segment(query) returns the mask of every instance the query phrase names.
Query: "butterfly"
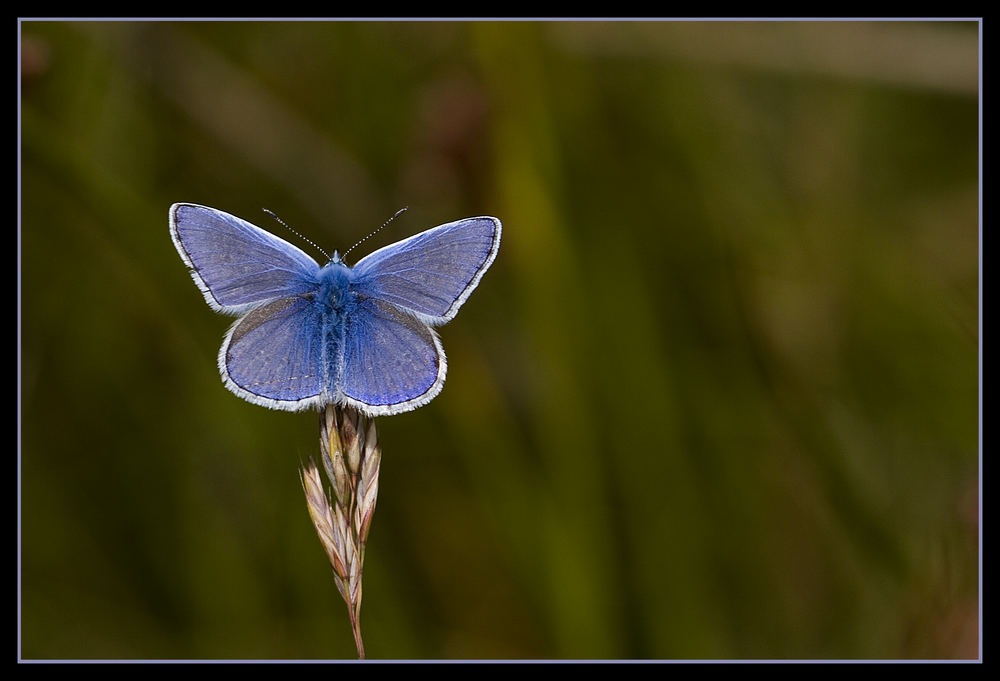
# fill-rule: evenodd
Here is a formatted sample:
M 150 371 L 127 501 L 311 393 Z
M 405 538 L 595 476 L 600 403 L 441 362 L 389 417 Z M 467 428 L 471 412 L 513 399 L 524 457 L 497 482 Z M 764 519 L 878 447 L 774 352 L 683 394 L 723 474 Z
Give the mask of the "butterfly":
M 392 415 L 421 407 L 440 394 L 448 363 L 435 328 L 453 319 L 497 256 L 502 230 L 501 221 L 493 216 L 473 217 L 440 225 L 378 250 L 349 267 L 336 251 L 323 267 L 296 246 L 240 218 L 212 208 L 188 203 L 175 203 L 169 210 L 170 233 L 174 244 L 210 307 L 220 313 L 238 316 L 225 335 L 217 360 L 225 387 L 240 397 L 267 408 L 296 411 L 333 404 L 351 406 L 370 416 Z

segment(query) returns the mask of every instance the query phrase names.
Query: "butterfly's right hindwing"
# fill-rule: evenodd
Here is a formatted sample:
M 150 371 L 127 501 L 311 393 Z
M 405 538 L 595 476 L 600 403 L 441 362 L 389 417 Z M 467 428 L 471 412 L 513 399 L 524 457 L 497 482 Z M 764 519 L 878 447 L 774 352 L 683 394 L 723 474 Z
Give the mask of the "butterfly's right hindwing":
M 343 333 L 344 344 L 337 388 L 345 401 L 371 415 L 390 415 L 410 410 L 427 403 L 441 391 L 446 373 L 446 358 L 435 331 L 411 314 L 383 301 L 364 298 L 345 322 Z

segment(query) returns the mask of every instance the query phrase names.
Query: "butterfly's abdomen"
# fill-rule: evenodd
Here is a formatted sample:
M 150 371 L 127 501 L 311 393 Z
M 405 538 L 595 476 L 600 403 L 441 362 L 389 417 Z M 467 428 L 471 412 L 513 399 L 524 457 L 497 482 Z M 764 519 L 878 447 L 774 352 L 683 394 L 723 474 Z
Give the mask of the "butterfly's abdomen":
M 323 345 L 323 359 L 322 366 L 326 368 L 327 374 L 324 381 L 329 397 L 335 399 L 339 391 L 343 360 L 345 319 L 356 306 L 355 294 L 351 289 L 353 271 L 338 261 L 333 261 L 321 269 L 318 274 L 319 284 L 314 301 L 321 322 Z

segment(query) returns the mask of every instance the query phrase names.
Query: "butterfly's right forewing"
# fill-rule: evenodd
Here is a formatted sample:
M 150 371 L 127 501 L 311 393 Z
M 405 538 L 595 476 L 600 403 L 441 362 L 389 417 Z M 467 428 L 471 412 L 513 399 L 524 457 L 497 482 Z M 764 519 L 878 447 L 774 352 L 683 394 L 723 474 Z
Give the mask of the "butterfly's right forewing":
M 356 275 L 354 290 L 361 294 L 387 302 L 417 315 L 430 324 L 441 324 L 453 318 L 495 258 L 499 247 L 502 223 L 495 217 L 475 217 L 444 224 L 378 250 L 359 261 L 354 268 Z
M 218 210 L 194 204 L 178 203 L 170 208 L 170 230 L 175 245 L 182 258 L 191 269 L 194 278 L 210 306 L 217 311 L 229 314 L 240 314 L 264 302 L 315 291 L 315 275 L 319 268 L 315 260 L 295 246 L 246 221 Z

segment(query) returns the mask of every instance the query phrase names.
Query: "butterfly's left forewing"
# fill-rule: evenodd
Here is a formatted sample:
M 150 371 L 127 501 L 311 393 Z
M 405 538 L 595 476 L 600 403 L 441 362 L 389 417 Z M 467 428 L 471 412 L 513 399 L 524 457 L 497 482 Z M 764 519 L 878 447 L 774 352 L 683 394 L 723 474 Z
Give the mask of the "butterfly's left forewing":
M 210 306 L 217 311 L 229 314 L 240 314 L 264 302 L 309 292 L 315 289 L 315 275 L 319 267 L 313 259 L 297 247 L 244 220 L 215 209 L 194 204 L 178 203 L 170 208 L 170 231 L 176 247 Z

